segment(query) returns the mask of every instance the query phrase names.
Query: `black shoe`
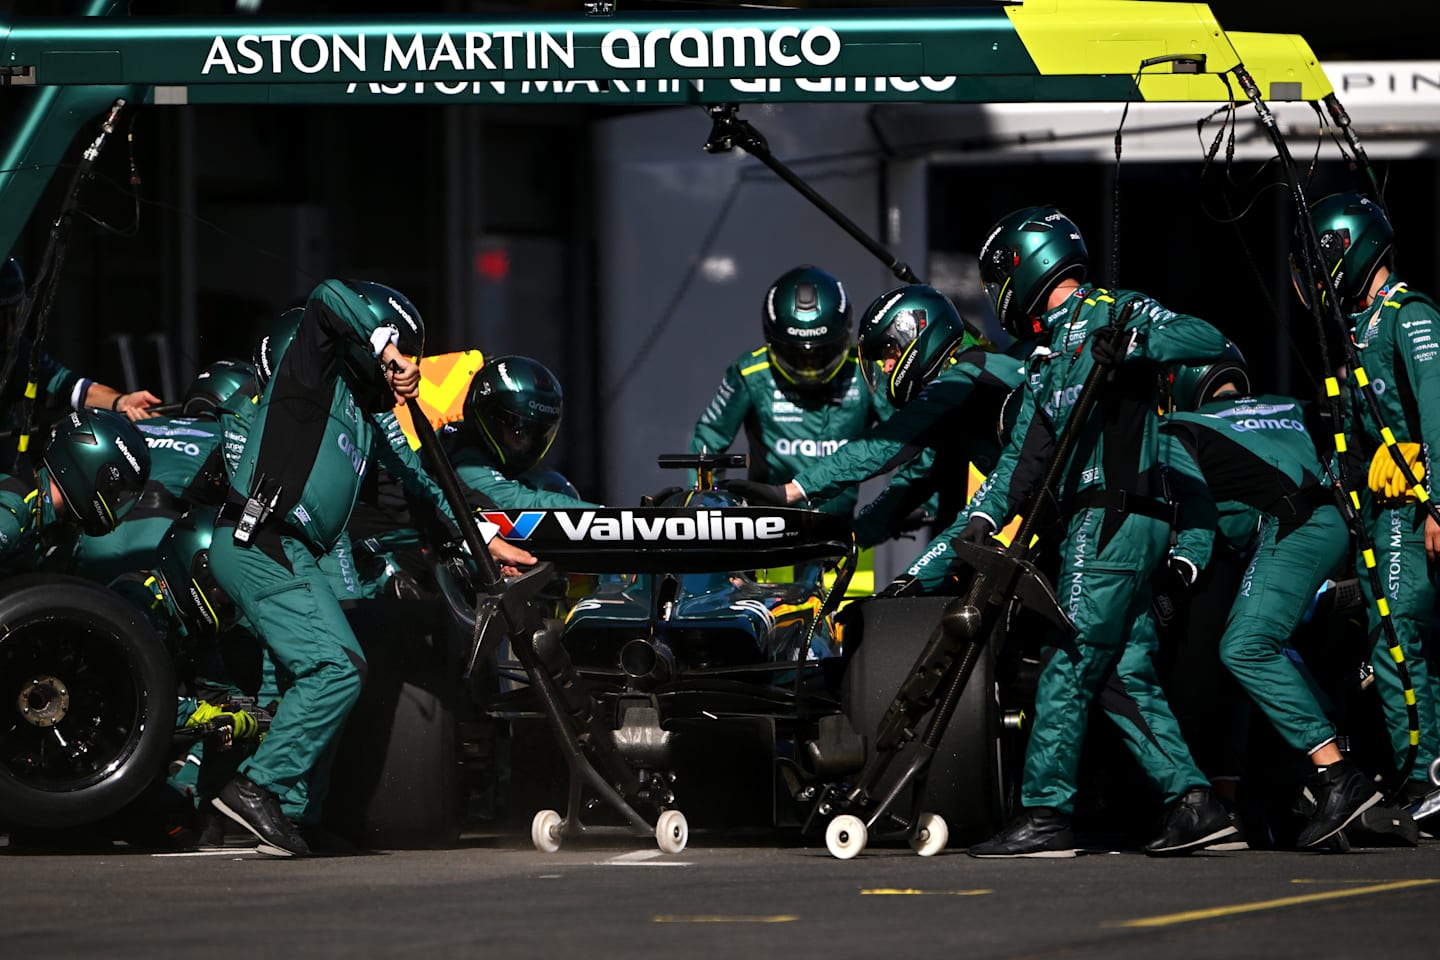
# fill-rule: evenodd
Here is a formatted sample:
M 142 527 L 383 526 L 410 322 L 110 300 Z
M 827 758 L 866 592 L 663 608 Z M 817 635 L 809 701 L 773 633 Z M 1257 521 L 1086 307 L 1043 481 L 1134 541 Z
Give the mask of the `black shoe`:
M 1310 779 L 1309 788 L 1317 808 L 1297 837 L 1296 844 L 1298 848 L 1313 847 L 1334 835 L 1362 813 L 1382 800 L 1382 795 L 1376 790 L 1374 782 L 1347 760 L 1342 759 L 1316 772 Z
M 281 810 L 278 799 L 268 790 L 254 783 L 242 774 L 238 774 L 223 787 L 212 801 L 214 807 L 254 834 L 261 842 L 257 849 L 261 852 L 275 856 L 308 856 L 310 851 L 303 837 Z
M 226 825 L 231 822 L 226 816 L 222 815 L 213 808 L 207 813 L 202 810 L 203 824 L 197 846 L 202 849 L 220 848 L 225 846 Z
M 1236 810 L 1228 810 L 1228 815 L 1232 824 L 1235 828 L 1236 834 L 1209 845 L 1205 848 L 1217 852 L 1230 852 L 1246 850 L 1250 849 L 1242 819 Z
M 1165 815 L 1160 835 L 1142 847 L 1146 855 L 1161 856 L 1185 854 L 1237 835 L 1238 831 L 1225 808 L 1208 787 L 1192 787 L 1173 803 Z
M 1381 803 L 1364 810 L 1346 829 L 1345 833 L 1356 846 L 1400 846 L 1415 847 L 1419 845 L 1419 829 L 1415 821 L 1406 810 Z
M 970 856 L 978 858 L 1074 858 L 1077 852 L 1069 817 L 1047 807 L 1026 808 L 1010 825 L 989 840 L 971 846 L 968 850 Z

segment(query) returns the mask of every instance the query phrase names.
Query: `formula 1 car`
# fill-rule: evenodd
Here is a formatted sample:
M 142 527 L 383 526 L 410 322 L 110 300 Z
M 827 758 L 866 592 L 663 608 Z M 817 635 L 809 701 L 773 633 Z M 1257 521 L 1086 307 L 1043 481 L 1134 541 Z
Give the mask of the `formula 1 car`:
M 667 456 L 662 467 L 697 469 L 700 483 L 638 510 L 536 511 L 504 518 L 534 552 L 564 569 L 601 573 L 595 588 L 573 604 L 541 655 L 575 715 L 584 715 L 576 746 L 597 737 L 636 775 L 636 798 L 672 825 L 683 809 L 701 826 L 795 826 L 804 822 L 818 785 L 860 770 L 866 759 L 865 740 L 944 605 L 944 598 L 879 598 L 853 602 L 837 615 L 856 552 L 845 520 L 805 510 L 748 507 L 734 495 L 709 483 L 713 469 L 744 464 L 743 456 Z M 573 771 L 538 760 L 547 741 L 524 732 L 543 723 L 543 707 L 526 673 L 494 636 L 476 644 L 480 657 L 496 649 L 500 688 L 485 700 L 485 710 L 512 726 L 512 804 L 543 806 L 531 822 L 531 839 L 540 850 L 558 850 L 563 836 L 584 832 L 578 816 L 602 806 Z M 1002 723 L 991 658 L 968 690 L 917 805 L 936 812 L 963 839 L 996 827 L 1004 805 L 1000 764 Z M 440 577 L 453 611 L 473 629 L 476 625 L 452 580 Z M 798 563 L 793 581 L 769 582 L 766 567 Z M 947 845 L 944 832 L 928 834 L 932 852 Z M 897 815 L 890 825 L 909 834 L 907 821 Z M 827 584 L 820 574 L 830 567 L 838 574 Z

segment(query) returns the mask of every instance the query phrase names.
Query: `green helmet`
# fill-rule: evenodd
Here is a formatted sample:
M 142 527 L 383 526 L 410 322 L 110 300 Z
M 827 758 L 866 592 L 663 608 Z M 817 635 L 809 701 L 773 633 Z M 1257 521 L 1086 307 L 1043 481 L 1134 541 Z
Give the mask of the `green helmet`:
M 892 404 L 899 408 L 913 399 L 942 368 L 947 359 L 957 348 L 973 345 L 979 342 L 969 331 L 951 301 L 932 287 L 916 284 L 894 289 L 883 294 L 869 305 L 862 315 L 859 348 L 862 374 L 873 392 L 885 391 Z
M 828 272 L 806 264 L 786 272 L 767 291 L 762 310 L 762 322 L 772 366 L 787 380 L 800 388 L 812 388 L 825 384 L 835 376 L 845 361 L 851 342 L 850 328 L 851 306 L 842 284 Z
M 69 515 L 91 536 L 101 536 L 113 530 L 136 504 L 149 477 L 151 460 L 147 444 L 138 429 L 121 414 L 88 407 L 68 414 L 53 426 L 41 462 L 59 488 Z
M 365 303 L 378 326 L 389 326 L 398 332 L 397 347 L 402 354 L 418 359 L 424 352 L 424 325 L 419 311 L 408 298 L 391 287 L 368 281 L 345 280 L 345 285 Z M 347 340 L 344 349 L 344 375 L 362 409 L 374 412 L 382 412 L 395 407 L 395 398 L 384 369 L 372 352 L 370 344 Z
M 1315 232 L 1319 242 L 1322 262 L 1317 266 L 1329 274 L 1343 313 L 1348 315 L 1357 311 L 1359 302 L 1368 297 L 1370 286 L 1379 267 L 1390 266 L 1395 234 L 1385 213 L 1374 201 L 1355 193 L 1330 195 L 1312 204 L 1310 210 Z M 1290 260 L 1293 283 L 1301 300 L 1308 308 L 1311 303 L 1309 291 L 1317 288 L 1323 297 L 1324 288 L 1319 277 L 1309 277 L 1296 253 L 1306 250 L 1304 238 L 1296 236 Z
M 507 477 L 515 478 L 534 467 L 546 454 L 558 431 L 563 411 L 563 396 L 559 382 L 545 366 L 528 357 L 504 356 L 487 362 L 474 376 L 464 404 L 464 421 L 469 440 L 484 449 Z
M 546 491 L 561 494 L 576 500 L 581 499 L 578 489 L 559 471 L 536 466 L 526 471 L 517 478 L 536 490 Z
M 1169 390 L 1172 408 L 1181 411 L 1192 411 L 1212 399 L 1214 389 L 1225 382 L 1233 382 L 1241 395 L 1250 395 L 1251 387 L 1244 355 L 1235 344 L 1227 338 L 1219 357 L 1205 363 L 1171 366 L 1169 370 Z
M 1017 339 L 1028 339 L 1041 332 L 1039 316 L 1050 293 L 1061 280 L 1072 277 L 1083 282 L 1089 266 L 1088 252 L 1079 230 L 1071 220 L 1053 206 L 1036 206 L 1014 211 L 999 220 L 987 234 L 979 255 L 979 269 L 984 289 L 1003 329 Z
M 189 631 L 214 635 L 234 624 L 236 616 L 236 605 L 215 579 L 211 570 L 208 552 L 212 542 L 218 510 L 212 507 L 195 507 L 174 521 L 157 546 L 157 570 L 164 590 Z
M 304 314 L 304 307 L 294 307 L 283 312 L 268 328 L 256 346 L 253 365 L 255 370 L 257 388 L 263 388 L 274 374 L 278 367 L 283 354 L 295 337 Z
M 216 409 L 238 392 L 252 397 L 258 390 L 258 378 L 256 368 L 249 363 L 238 360 L 219 360 L 208 365 L 199 372 L 185 394 L 182 406 L 183 416 L 192 417 L 212 414 Z

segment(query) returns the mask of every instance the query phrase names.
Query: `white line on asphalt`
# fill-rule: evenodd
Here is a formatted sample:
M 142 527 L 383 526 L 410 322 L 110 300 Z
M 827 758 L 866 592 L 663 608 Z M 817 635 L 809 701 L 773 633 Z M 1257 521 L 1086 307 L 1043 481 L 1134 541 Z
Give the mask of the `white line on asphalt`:
M 620 854 L 610 858 L 609 862 L 636 862 L 650 860 L 660 857 L 663 854 L 657 850 L 638 850 L 623 854 Z
M 242 848 L 229 848 L 225 849 L 160 853 L 152 854 L 153 857 L 162 858 L 232 856 L 242 857 L 247 854 L 257 854 L 257 850 Z
M 656 860 L 665 855 L 659 850 L 639 850 L 624 854 L 617 855 L 605 861 L 597 861 L 593 865 L 612 866 L 690 866 L 691 862 L 684 862 L 668 860 Z

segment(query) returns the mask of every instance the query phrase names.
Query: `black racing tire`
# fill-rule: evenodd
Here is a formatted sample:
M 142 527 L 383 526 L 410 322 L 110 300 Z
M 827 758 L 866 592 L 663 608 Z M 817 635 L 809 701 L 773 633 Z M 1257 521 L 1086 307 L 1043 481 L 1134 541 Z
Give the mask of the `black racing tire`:
M 28 575 L 7 580 L 0 589 L 0 824 L 46 827 L 76 827 L 108 817 L 135 799 L 165 768 L 175 726 L 177 681 L 172 657 L 141 613 L 119 596 L 89 581 L 56 575 Z
M 350 618 L 367 659 L 366 682 L 344 730 L 325 807 L 327 826 L 364 847 L 376 849 L 436 848 L 454 844 L 460 835 L 463 817 L 460 750 L 456 711 L 460 688 L 458 663 L 450 654 L 448 622 L 436 601 L 386 600 L 360 601 Z
M 1001 709 L 998 701 L 994 646 L 986 644 L 927 770 L 924 796 L 916 804 L 913 785 L 900 794 L 888 811 L 907 820 L 923 810 L 941 815 L 948 825 L 951 846 L 964 846 L 993 834 L 1003 823 L 1005 812 L 1005 770 L 1001 745 Z M 849 662 L 841 684 L 841 705 L 856 732 L 866 738 L 867 751 L 872 750 L 879 723 L 938 622 L 949 597 L 913 597 L 909 598 L 878 598 L 854 604 L 846 610 L 843 636 Z M 873 798 L 883 796 L 916 747 L 913 741 L 892 761 Z M 917 726 L 917 740 L 923 734 L 928 717 Z

